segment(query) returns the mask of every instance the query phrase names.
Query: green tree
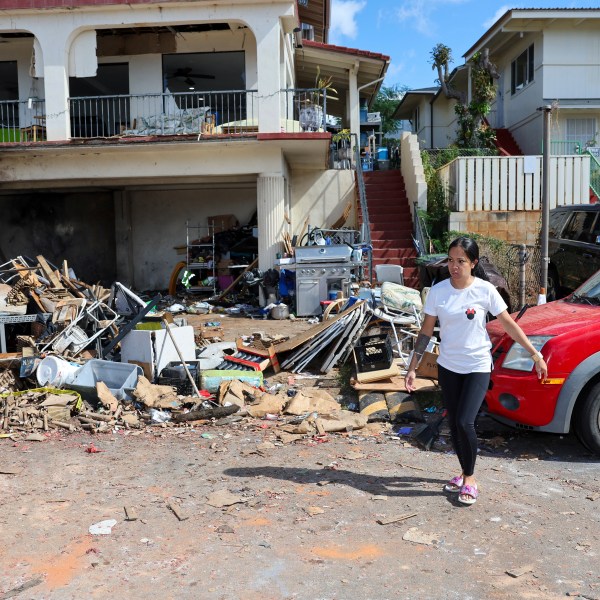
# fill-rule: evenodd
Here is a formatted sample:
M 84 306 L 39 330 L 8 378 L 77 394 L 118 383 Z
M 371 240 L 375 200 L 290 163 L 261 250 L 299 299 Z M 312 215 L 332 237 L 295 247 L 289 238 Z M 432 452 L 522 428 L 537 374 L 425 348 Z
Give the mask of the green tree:
M 406 85 L 395 84 L 391 86 L 382 86 L 380 89 L 372 106 L 373 112 L 380 112 L 382 120 L 382 132 L 384 136 L 389 133 L 396 131 L 401 121 L 398 119 L 393 119 L 392 116 L 396 109 L 400 100 L 409 89 Z
M 437 70 L 438 76 L 437 81 L 446 97 L 458 100 L 454 108 L 458 121 L 458 131 L 456 145 L 462 148 L 494 148 L 495 135 L 493 131 L 487 124 L 486 117 L 491 109 L 491 102 L 495 99 L 496 91 L 494 81 L 500 77 L 495 65 L 489 60 L 489 48 L 477 53 L 470 59 L 472 99 L 468 103 L 464 93 L 452 87 L 450 79 L 451 74 L 449 66 L 453 61 L 451 49 L 440 43 L 435 46 L 431 52 L 432 69 Z

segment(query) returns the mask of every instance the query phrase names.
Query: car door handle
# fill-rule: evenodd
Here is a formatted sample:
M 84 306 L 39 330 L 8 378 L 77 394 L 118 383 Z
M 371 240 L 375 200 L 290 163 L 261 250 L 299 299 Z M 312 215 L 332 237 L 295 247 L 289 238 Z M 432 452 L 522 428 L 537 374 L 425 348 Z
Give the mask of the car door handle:
M 582 257 L 587 259 L 591 259 L 593 258 L 591 254 L 587 253 L 583 253 L 585 254 L 582 254 Z

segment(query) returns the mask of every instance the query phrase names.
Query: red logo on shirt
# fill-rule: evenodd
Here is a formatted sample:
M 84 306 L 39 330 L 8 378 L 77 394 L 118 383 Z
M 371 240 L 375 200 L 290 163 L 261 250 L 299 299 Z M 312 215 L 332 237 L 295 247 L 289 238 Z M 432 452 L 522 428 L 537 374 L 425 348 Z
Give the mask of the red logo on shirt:
M 474 319 L 475 313 L 476 315 L 476 311 L 474 308 L 470 308 L 466 310 L 465 313 L 468 319 L 470 320 Z

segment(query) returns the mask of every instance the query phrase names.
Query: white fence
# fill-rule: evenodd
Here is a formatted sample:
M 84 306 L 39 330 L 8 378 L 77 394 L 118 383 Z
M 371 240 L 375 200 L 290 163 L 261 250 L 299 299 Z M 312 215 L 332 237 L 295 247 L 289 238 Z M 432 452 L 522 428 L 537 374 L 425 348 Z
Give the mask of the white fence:
M 537 210 L 541 209 L 542 185 L 542 156 L 514 156 L 512 157 L 459 157 L 438 170 L 446 192 L 446 198 L 451 209 L 458 212 L 471 211 L 512 211 Z M 549 184 L 549 204 L 550 208 L 562 205 L 589 203 L 590 185 L 590 157 L 585 155 L 576 156 L 553 156 L 549 158 L 550 179 Z

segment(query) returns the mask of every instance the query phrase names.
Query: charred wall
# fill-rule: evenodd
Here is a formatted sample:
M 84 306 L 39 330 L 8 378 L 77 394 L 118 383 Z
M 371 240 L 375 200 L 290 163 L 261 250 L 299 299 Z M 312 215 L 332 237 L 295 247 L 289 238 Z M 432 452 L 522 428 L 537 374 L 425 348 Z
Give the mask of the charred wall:
M 80 279 L 88 283 L 100 282 L 107 287 L 115 280 L 116 265 L 114 204 L 112 193 L 32 193 L 0 197 L 0 261 L 4 262 L 18 255 L 34 258 L 40 253 L 49 261 L 59 266 L 65 258 Z

